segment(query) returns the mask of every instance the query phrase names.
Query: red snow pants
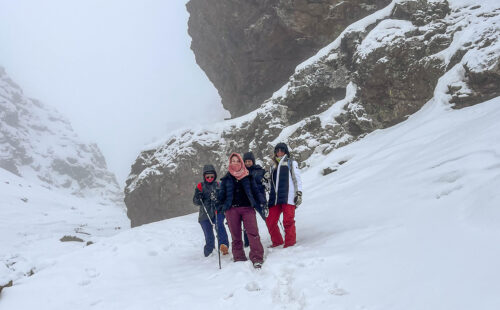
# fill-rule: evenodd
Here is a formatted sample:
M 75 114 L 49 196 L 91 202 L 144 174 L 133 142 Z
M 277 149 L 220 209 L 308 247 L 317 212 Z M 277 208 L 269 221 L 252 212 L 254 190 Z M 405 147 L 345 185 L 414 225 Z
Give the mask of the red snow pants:
M 284 243 L 284 247 L 293 246 L 296 242 L 296 230 L 294 217 L 295 215 L 295 206 L 288 204 L 280 204 L 270 207 L 268 216 L 266 220 L 266 224 L 271 237 L 272 245 L 274 247 L 281 245 Z M 281 213 L 283 213 L 283 224 L 285 232 L 285 240 L 284 242 L 278 226 L 278 221 L 280 217 Z

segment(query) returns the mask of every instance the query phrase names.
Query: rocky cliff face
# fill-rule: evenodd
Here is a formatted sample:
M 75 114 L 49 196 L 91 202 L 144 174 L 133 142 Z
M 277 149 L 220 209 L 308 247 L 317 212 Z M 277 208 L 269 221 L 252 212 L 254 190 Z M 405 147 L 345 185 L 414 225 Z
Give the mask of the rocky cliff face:
M 255 109 L 275 91 L 281 87 L 293 73 L 295 66 L 313 55 L 321 48 L 332 41 L 350 24 L 389 4 L 389 0 L 236 0 L 218 0 L 212 1 L 190 0 L 186 6 L 190 14 L 188 31 L 192 39 L 191 47 L 195 54 L 197 62 L 218 90 L 224 107 L 229 111 L 233 117 L 245 114 Z
M 274 145 L 281 141 L 287 142 L 293 150 L 293 155 L 306 167 L 324 154 L 358 139 L 375 130 L 399 123 L 420 109 L 425 104 L 447 104 L 453 109 L 482 102 L 499 94 L 500 30 L 500 6 L 461 6 L 443 1 L 410 0 L 397 1 L 348 27 L 341 35 L 311 58 L 298 66 L 285 85 L 256 110 L 245 116 L 224 122 L 209 130 L 203 128 L 187 130 L 173 136 L 164 143 L 143 152 L 137 160 L 127 181 L 126 203 L 133 226 L 193 211 L 191 197 L 194 184 L 201 179 L 201 166 L 206 163 L 212 163 L 224 170 L 227 166 L 226 160 L 231 151 L 245 152 L 252 149 L 258 157 L 267 161 Z M 331 173 L 336 167 L 329 167 L 323 174 Z M 446 89 L 437 88 L 439 79 Z
M 29 180 L 37 182 L 48 188 L 55 188 L 82 197 L 94 197 L 103 201 L 109 201 L 122 204 L 122 195 L 114 175 L 107 170 L 105 159 L 96 144 L 83 143 L 73 130 L 69 122 L 56 111 L 31 98 L 27 98 L 23 93 L 22 89 L 9 78 L 4 69 L 0 67 L 0 167 Z

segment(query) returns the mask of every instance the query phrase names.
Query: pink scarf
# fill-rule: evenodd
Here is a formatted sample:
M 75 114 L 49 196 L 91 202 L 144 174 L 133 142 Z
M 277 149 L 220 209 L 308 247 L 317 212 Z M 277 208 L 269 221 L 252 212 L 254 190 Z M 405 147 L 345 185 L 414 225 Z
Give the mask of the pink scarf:
M 240 180 L 249 175 L 249 172 L 243 163 L 243 160 L 240 154 L 236 153 L 232 153 L 229 157 L 229 165 L 228 169 L 230 174 L 236 178 L 238 180 Z M 231 159 L 235 156 L 239 159 L 239 163 L 231 164 Z

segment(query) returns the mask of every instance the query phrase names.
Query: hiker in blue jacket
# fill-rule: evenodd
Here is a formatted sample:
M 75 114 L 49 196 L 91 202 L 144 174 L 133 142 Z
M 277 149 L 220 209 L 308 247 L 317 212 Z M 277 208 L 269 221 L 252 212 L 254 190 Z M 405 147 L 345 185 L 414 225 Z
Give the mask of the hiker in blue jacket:
M 228 237 L 224 225 L 224 221 L 225 217 L 223 212 L 217 213 L 217 192 L 219 188 L 219 184 L 216 180 L 217 176 L 215 169 L 213 165 L 208 164 L 203 167 L 203 178 L 205 179 L 196 186 L 193 199 L 193 203 L 199 206 L 199 215 L 198 220 L 204 233 L 205 239 L 204 253 L 205 257 L 209 256 L 215 248 L 215 241 L 213 229 L 215 225 L 216 230 L 217 228 L 218 241 L 220 249 L 224 256 L 228 254 Z

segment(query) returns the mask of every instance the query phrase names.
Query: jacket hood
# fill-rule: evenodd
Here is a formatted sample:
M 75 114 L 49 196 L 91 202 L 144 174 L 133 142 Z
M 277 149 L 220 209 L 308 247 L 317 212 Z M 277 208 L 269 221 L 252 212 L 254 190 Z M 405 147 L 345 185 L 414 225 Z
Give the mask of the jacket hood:
M 204 164 L 203 171 L 203 177 L 206 174 L 210 173 L 214 173 L 215 177 L 216 180 L 217 178 L 217 173 L 214 166 L 210 164 L 206 164 L 205 166 Z

